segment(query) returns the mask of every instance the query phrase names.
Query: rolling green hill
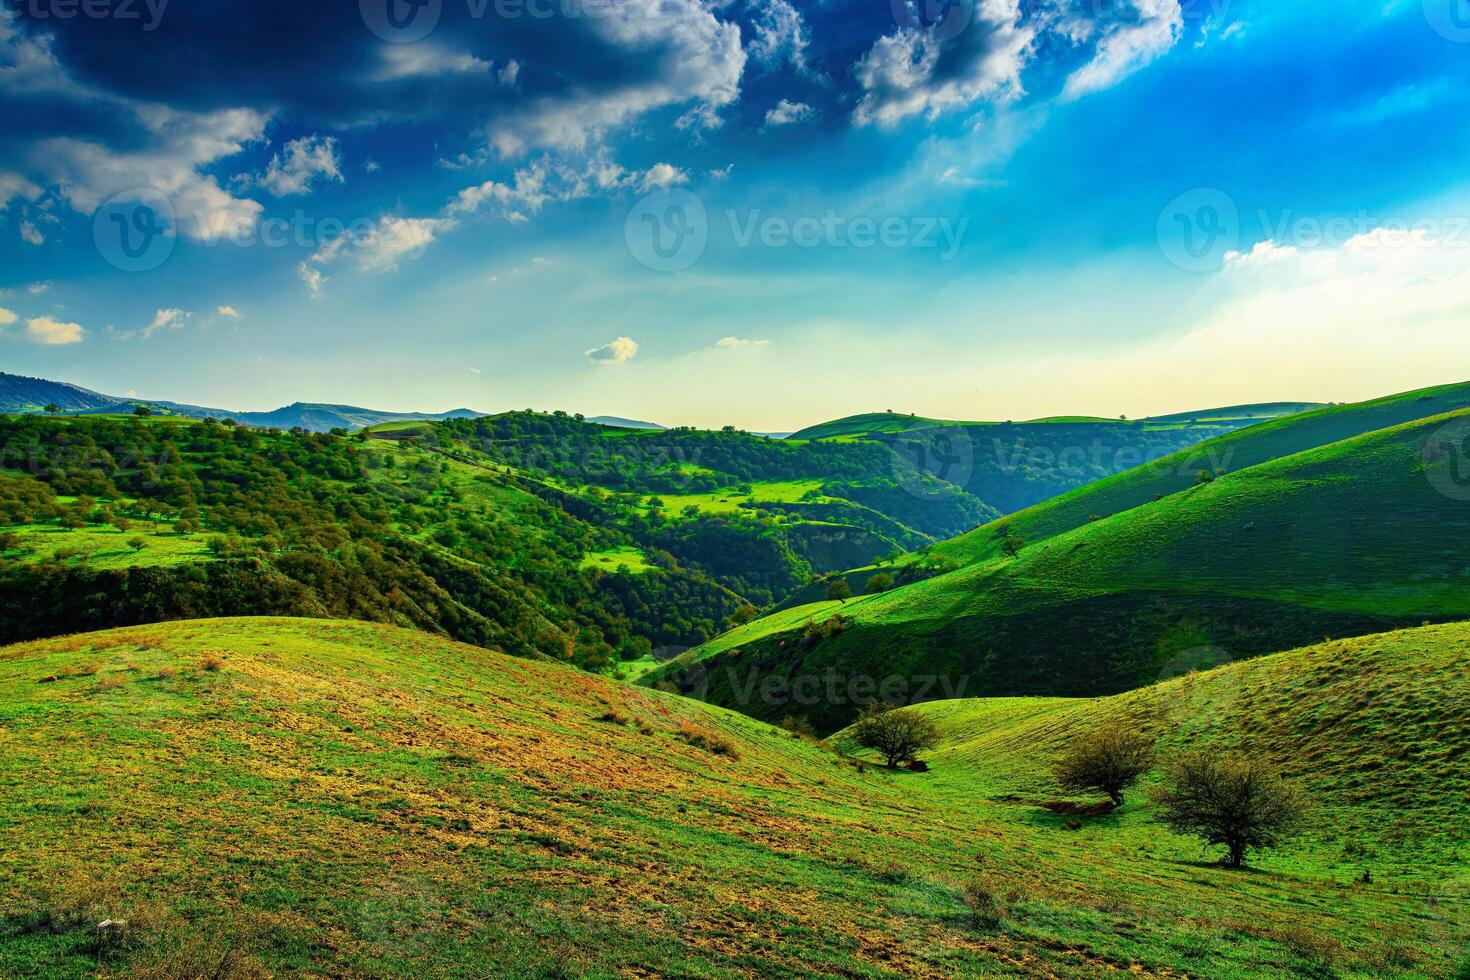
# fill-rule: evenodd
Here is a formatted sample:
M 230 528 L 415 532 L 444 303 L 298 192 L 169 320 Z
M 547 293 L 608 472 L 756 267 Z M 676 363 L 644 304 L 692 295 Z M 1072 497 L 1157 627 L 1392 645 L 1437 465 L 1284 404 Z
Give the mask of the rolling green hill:
M 1265 423 L 1199 445 L 1045 502 L 1007 518 L 1003 527 L 1029 541 L 1040 541 L 1089 522 L 1099 516 L 1112 515 L 1193 486 L 1203 473 L 1213 474 L 1231 472 L 1380 429 L 1470 407 L 1470 382 L 1407 392 L 1369 401 L 1325 407 Z M 939 562 L 968 563 L 999 555 L 998 527 L 992 526 L 941 544 L 932 551 Z
M 947 422 L 888 414 L 860 416 L 806 431 L 821 444 L 881 444 L 914 469 L 961 488 L 1006 515 L 1227 434 L 1290 416 L 1314 405 L 1275 403 L 1203 410 L 1154 419 L 1131 420 L 1078 417 L 1059 417 L 1020 422 Z
M 1464 628 L 1414 632 L 1246 664 L 1197 679 L 1217 723 L 1190 726 L 1155 708 L 1188 698 L 1173 687 L 1107 702 L 995 712 L 983 704 L 934 705 L 950 736 L 929 774 L 876 771 L 743 716 L 551 665 L 513 659 L 415 632 L 361 623 L 246 618 L 143 627 L 0 648 L 0 800 L 0 975 L 19 977 L 701 976 L 992 976 L 1425 977 L 1453 975 L 1464 953 L 1462 772 L 1453 766 L 1466 734 Z M 1061 723 L 1109 711 L 1139 718 L 1170 747 L 1230 748 L 1242 742 L 1280 756 L 1323 805 L 1306 839 L 1239 872 L 1206 863 L 1197 845 L 1150 824 L 1140 803 L 1072 830 L 1036 805 L 1048 796 L 1037 775 L 1062 739 Z M 1005 901 L 1000 926 L 978 925 L 964 906 L 960 885 L 977 875 Z
M 1150 683 L 1202 648 L 1223 648 L 1232 658 L 1268 653 L 1325 636 L 1352 635 L 1429 620 L 1470 618 L 1470 560 L 1459 543 L 1470 530 L 1470 504 L 1437 490 L 1436 481 L 1456 460 L 1451 453 L 1426 463 L 1426 449 L 1445 426 L 1468 424 L 1468 409 L 1362 435 L 1233 472 L 1029 543 L 1015 556 L 982 557 L 947 573 L 839 605 L 816 608 L 809 622 L 793 623 L 792 613 L 741 628 L 738 648 L 721 639 L 685 655 L 646 677 L 769 719 L 794 711 L 787 685 L 799 678 L 835 676 L 840 684 L 891 679 L 900 698 L 933 698 L 936 681 L 956 695 L 1098 695 Z M 822 701 L 808 711 L 818 727 L 838 727 L 852 715 L 852 704 Z

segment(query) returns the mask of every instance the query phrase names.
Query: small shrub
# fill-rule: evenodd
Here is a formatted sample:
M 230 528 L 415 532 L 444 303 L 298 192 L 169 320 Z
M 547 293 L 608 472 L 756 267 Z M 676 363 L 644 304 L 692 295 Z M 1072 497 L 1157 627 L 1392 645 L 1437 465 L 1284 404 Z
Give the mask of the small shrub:
M 222 669 L 224 665 L 224 659 L 222 655 L 215 651 L 208 651 L 201 657 L 200 664 L 201 669 L 208 672 L 216 672 Z
M 1133 785 L 1149 769 L 1153 748 L 1151 739 L 1116 722 L 1108 722 L 1090 732 L 1077 736 L 1054 768 L 1054 776 L 1061 786 L 1071 791 L 1083 792 L 1094 790 L 1106 793 L 1116 807 L 1124 803 L 1123 791 Z
M 1248 850 L 1279 846 L 1298 832 L 1310 808 L 1305 798 L 1265 762 L 1247 757 L 1214 757 L 1199 753 L 1185 753 L 1174 762 L 1161 785 L 1150 796 L 1162 812 L 1162 821 L 1177 833 L 1199 836 L 1209 844 L 1227 847 L 1227 865 L 1240 868 Z
M 620 726 L 624 726 L 628 724 L 629 719 L 615 709 L 610 709 L 593 720 Z
M 913 762 L 919 752 L 938 743 L 940 735 L 932 721 L 912 708 L 896 709 L 886 704 L 876 703 L 867 708 L 852 729 L 854 739 L 862 746 L 879 752 L 884 758 L 889 769 L 896 769 L 902 763 Z
M 787 715 L 779 724 L 781 728 L 799 737 L 813 739 L 817 738 L 817 733 L 808 719 L 804 716 Z
M 126 678 L 118 674 L 109 674 L 98 679 L 96 683 L 96 689 L 98 693 L 105 693 L 116 689 L 123 686 L 126 682 Z
M 990 930 L 998 928 L 1004 921 L 1007 911 L 1007 903 L 1003 886 L 994 876 L 987 874 L 977 874 L 966 880 L 961 887 L 961 895 L 973 918 L 975 925 L 979 928 Z
M 738 746 L 731 740 L 719 734 L 685 723 L 680 726 L 678 736 L 686 743 L 716 755 L 724 756 L 738 760 L 740 756 Z

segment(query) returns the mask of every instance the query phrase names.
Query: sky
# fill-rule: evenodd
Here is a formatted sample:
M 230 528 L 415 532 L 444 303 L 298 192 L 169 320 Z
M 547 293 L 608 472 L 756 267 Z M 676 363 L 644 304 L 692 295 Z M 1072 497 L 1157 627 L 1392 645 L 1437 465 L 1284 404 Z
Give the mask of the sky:
M 1470 0 L 1360 2 L 1217 0 L 380 0 L 316 4 L 282 0 L 0 0 L 0 369 L 107 391 L 246 411 L 319 400 L 394 410 L 561 410 L 776 432 L 885 408 L 942 418 L 1017 419 L 1067 414 L 1135 417 L 1252 401 L 1345 401 L 1470 377 Z

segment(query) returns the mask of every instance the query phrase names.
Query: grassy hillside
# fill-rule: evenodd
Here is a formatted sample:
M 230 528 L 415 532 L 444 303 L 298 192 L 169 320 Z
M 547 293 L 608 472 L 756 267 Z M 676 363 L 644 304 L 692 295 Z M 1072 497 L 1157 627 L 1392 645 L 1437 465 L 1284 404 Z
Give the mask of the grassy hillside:
M 1470 407 L 1470 382 L 1407 392 L 1369 401 L 1318 408 L 1267 422 L 1205 442 L 1052 499 L 1004 519 L 1003 528 L 1033 543 L 1086 524 L 1098 516 L 1110 516 L 1195 485 L 1202 473 L 1217 474 L 1231 472 L 1377 430 Z M 999 555 L 1000 523 L 937 545 L 931 554 L 940 563 L 969 563 Z
M 880 443 L 916 470 L 959 487 L 1006 515 L 1210 440 L 1293 412 L 1299 405 L 1281 404 L 1204 410 L 1160 419 L 1133 420 L 1061 417 L 1019 422 L 942 422 L 898 416 L 864 416 L 834 424 L 836 436 L 816 445 Z
M 918 708 L 937 723 L 945 739 L 930 756 L 935 784 L 1029 807 L 1054 800 L 1096 802 L 1058 790 L 1049 770 L 1075 737 L 1112 720 L 1157 739 L 1158 756 L 1190 748 L 1249 753 L 1269 759 L 1309 792 L 1320 810 L 1314 827 L 1298 853 L 1279 859 L 1278 867 L 1321 862 L 1346 876 L 1365 869 L 1410 891 L 1432 891 L 1441 885 L 1470 898 L 1470 870 L 1462 863 L 1470 836 L 1470 814 L 1459 804 L 1470 792 L 1470 769 L 1459 763 L 1470 744 L 1470 625 L 1457 623 L 1342 640 L 1190 674 L 1106 699 L 968 699 L 928 703 Z M 1102 835 L 1121 831 L 1158 840 L 1143 791 L 1155 781 L 1146 777 L 1121 811 L 1098 823 Z
M 1425 837 L 1435 806 L 1465 787 L 1446 761 L 1464 748 L 1464 632 L 1411 634 L 1370 660 L 1327 649 L 1236 684 L 1239 717 L 1266 723 L 1270 746 L 1297 744 L 1334 821 L 1357 821 L 1371 860 L 1322 825 L 1307 842 L 1237 873 L 1200 861 L 1199 848 L 1123 813 L 1070 832 L 1029 801 L 1032 761 L 970 705 L 956 706 L 950 741 L 928 775 L 864 770 L 808 742 L 738 715 L 586 675 L 372 624 L 258 619 L 174 624 L 51 640 L 0 650 L 0 826 L 0 976 L 349 976 L 1100 976 L 1120 971 L 1151 977 L 1445 976 L 1464 950 L 1463 883 L 1435 873 L 1452 865 L 1457 813 Z M 978 873 L 1009 897 L 1001 927 L 978 926 L 961 901 L 960 884 Z M 1225 744 L 1251 728 L 1232 720 L 1216 733 L 1155 723 L 1177 744 Z M 125 938 L 99 942 L 89 928 L 107 917 L 130 923 Z M 1435 791 L 1401 797 L 1397 788 L 1414 775 L 1441 781 Z M 1366 859 L 1378 873 L 1373 886 L 1354 884 Z M 1039 705 L 1035 724 L 1073 709 Z M 1400 835 L 1376 817 L 1390 807 Z M 1057 743 L 1037 736 L 1039 756 Z
M 806 623 L 794 624 L 790 613 L 744 627 L 739 648 L 721 640 L 685 655 L 647 677 L 771 719 L 792 710 L 785 696 L 770 696 L 761 685 L 812 676 L 895 679 L 901 696 L 931 698 L 936 679 L 958 694 L 1101 695 L 1152 682 L 1189 652 L 1212 646 L 1237 657 L 1271 652 L 1326 636 L 1354 635 L 1421 621 L 1470 618 L 1470 561 L 1459 544 L 1470 531 L 1470 506 L 1437 490 L 1426 471 L 1451 466 L 1450 456 L 1425 464 L 1425 445 L 1445 425 L 1470 416 L 1464 411 L 1383 430 L 1251 467 L 1027 545 L 1013 558 L 1003 555 L 821 612 Z M 812 722 L 824 727 L 843 724 L 853 708 L 823 703 L 811 707 Z

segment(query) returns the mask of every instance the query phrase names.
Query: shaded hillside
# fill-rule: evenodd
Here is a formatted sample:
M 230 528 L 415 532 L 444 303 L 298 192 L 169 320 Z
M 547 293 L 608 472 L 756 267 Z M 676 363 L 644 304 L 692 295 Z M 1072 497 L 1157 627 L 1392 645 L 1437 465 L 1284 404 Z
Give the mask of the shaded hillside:
M 933 698 L 936 679 L 951 693 L 974 695 L 1099 695 L 1150 683 L 1200 647 L 1219 647 L 1235 658 L 1269 653 L 1324 637 L 1360 634 L 1404 624 L 1470 617 L 1470 559 L 1459 543 L 1470 531 L 1470 506 L 1439 489 L 1439 471 L 1456 463 L 1448 452 L 1425 464 L 1426 447 L 1449 425 L 1470 424 L 1470 410 L 1375 432 L 1245 469 L 1020 548 L 1015 558 L 1004 555 L 855 601 L 812 608 L 807 624 L 793 622 L 793 612 L 740 629 L 737 648 L 724 638 L 681 658 L 648 678 L 769 719 L 791 712 L 790 697 L 769 695 L 763 684 L 785 685 L 803 677 L 895 678 L 901 697 Z M 838 727 L 855 711 L 852 703 L 820 702 L 808 712 L 819 726 Z
M 1043 419 L 1020 423 L 944 422 L 898 415 L 859 416 L 807 431 L 839 443 L 878 442 L 919 470 L 956 485 L 1006 515 L 1217 437 L 1311 408 L 1292 402 L 1196 411 L 1159 419 L 1125 420 L 1073 417 Z

